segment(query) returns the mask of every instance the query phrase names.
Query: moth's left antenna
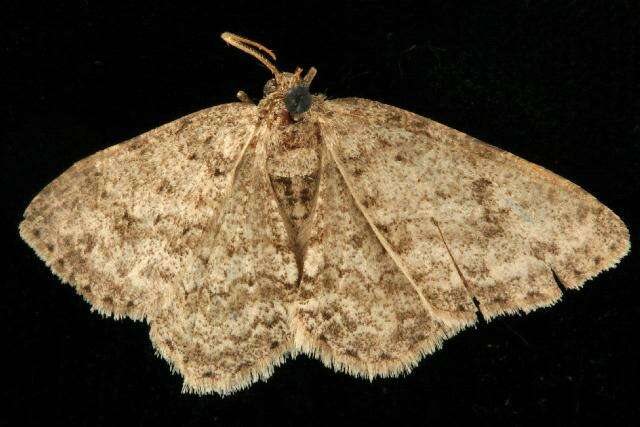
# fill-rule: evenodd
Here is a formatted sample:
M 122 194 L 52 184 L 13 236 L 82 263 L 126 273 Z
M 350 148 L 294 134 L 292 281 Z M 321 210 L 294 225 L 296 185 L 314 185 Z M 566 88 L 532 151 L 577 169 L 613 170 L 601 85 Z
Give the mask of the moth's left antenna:
M 273 73 L 276 78 L 280 78 L 280 73 L 277 69 L 259 50 L 269 55 L 275 62 L 276 56 L 272 51 L 264 46 L 256 42 L 229 32 L 225 32 L 221 34 L 221 38 L 227 43 L 237 48 L 254 57 L 269 69 Z

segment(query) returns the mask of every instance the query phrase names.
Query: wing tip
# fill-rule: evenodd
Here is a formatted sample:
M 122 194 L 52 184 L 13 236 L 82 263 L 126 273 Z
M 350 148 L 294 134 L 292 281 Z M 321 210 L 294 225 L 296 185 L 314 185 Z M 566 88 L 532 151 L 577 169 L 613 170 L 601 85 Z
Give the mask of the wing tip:
M 631 252 L 631 243 L 629 230 L 621 219 L 611 211 L 609 210 L 614 222 L 606 235 L 606 239 L 605 244 L 598 247 L 596 251 L 592 252 L 589 258 L 582 254 L 574 254 L 572 263 L 571 260 L 564 265 L 554 266 L 554 270 L 564 288 L 574 290 L 579 290 L 589 281 L 593 279 L 602 273 L 615 268 Z
M 71 286 L 89 305 L 92 312 L 96 312 L 102 317 L 117 320 L 129 318 L 135 321 L 141 321 L 145 320 L 146 316 L 144 307 L 129 300 L 126 304 L 115 304 L 113 298 L 107 296 L 100 298 L 93 293 L 91 287 L 91 283 L 82 281 L 69 269 L 65 268 L 64 258 L 55 256 L 55 247 L 51 244 L 47 243 L 42 237 L 45 231 L 33 225 L 29 219 L 25 218 L 18 226 L 19 235 L 25 242 L 45 264 L 58 279 L 64 284 Z
M 589 272 L 579 275 L 576 282 L 564 286 L 569 289 L 579 290 L 589 281 L 593 279 L 602 273 L 615 268 L 630 252 L 631 246 L 630 240 L 627 237 L 627 239 L 620 248 L 620 250 L 616 251 L 609 259 L 609 260 L 600 267 Z

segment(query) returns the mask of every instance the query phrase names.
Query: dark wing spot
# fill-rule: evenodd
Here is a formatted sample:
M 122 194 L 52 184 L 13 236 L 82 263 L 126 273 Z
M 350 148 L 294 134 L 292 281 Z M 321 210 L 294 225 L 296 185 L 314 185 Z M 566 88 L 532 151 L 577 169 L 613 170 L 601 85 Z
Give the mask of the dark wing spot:
M 358 356 L 357 351 L 356 351 L 353 349 L 347 349 L 344 351 L 345 355 L 355 358 L 359 357 Z
M 485 199 L 487 198 L 488 194 L 488 188 L 492 182 L 484 178 L 476 180 L 472 182 L 472 186 L 473 196 L 477 203 L 481 205 L 485 203 Z
M 305 188 L 302 189 L 300 197 L 301 197 L 301 201 L 304 203 L 308 203 L 311 199 L 309 192 L 309 189 L 305 187 Z

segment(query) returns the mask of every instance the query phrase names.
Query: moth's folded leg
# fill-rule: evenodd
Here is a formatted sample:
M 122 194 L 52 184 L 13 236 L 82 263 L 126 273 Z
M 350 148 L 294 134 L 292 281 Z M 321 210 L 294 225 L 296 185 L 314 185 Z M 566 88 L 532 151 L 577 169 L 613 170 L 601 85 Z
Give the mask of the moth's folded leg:
M 194 289 L 185 296 L 176 299 L 172 304 L 150 321 L 151 327 L 150 335 L 155 348 L 184 378 L 183 390 L 189 392 L 227 394 L 245 387 L 258 380 L 264 380 L 272 374 L 274 367 L 283 362 L 291 349 L 291 338 L 286 307 L 278 298 L 270 298 L 278 293 L 278 284 L 266 279 L 258 279 L 252 283 L 243 279 L 231 284 L 220 284 Z

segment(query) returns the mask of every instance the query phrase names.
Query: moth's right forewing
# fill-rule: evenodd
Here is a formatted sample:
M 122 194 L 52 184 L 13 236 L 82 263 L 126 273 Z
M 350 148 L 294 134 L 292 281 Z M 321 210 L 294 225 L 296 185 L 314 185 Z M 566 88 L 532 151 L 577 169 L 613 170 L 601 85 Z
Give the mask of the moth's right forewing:
M 629 250 L 629 233 L 621 220 L 609 209 L 576 185 L 542 168 L 438 123 L 397 108 L 364 99 L 343 99 L 326 102 L 335 132 L 333 148 L 352 182 L 352 192 L 408 268 L 415 281 L 423 286 L 432 304 L 447 315 L 440 317 L 443 321 L 455 314 L 458 304 L 454 304 L 461 279 L 465 290 L 478 301 L 481 312 L 487 318 L 518 311 L 528 311 L 555 303 L 562 294 L 554 279 L 554 271 L 565 287 L 576 288 L 600 272 L 615 265 Z M 458 272 L 458 277 L 433 274 L 444 268 Z
M 143 318 L 154 312 L 179 289 L 188 288 L 201 279 L 203 263 L 196 248 L 201 240 L 216 228 L 233 169 L 255 125 L 256 119 L 253 106 L 237 103 L 231 103 L 202 110 L 97 153 L 77 163 L 48 185 L 36 196 L 26 210 L 20 228 L 21 236 L 62 280 L 69 283 L 102 314 Z

